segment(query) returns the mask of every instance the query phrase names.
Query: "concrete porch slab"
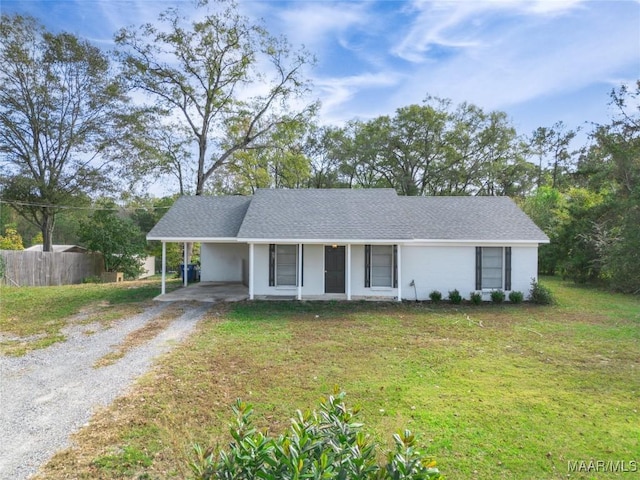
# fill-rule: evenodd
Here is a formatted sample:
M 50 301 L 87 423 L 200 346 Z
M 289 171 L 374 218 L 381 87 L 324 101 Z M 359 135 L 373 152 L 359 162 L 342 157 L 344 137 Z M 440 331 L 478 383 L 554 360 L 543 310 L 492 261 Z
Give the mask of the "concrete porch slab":
M 191 284 L 186 287 L 181 287 L 171 292 L 155 297 L 154 300 L 161 301 L 193 301 L 213 303 L 218 302 L 236 302 L 248 299 L 248 287 L 238 283 L 212 282 L 199 282 Z

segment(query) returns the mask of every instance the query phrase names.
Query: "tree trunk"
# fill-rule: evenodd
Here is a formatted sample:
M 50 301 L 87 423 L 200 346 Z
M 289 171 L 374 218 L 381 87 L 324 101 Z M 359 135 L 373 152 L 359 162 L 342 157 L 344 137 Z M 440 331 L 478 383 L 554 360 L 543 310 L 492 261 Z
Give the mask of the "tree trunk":
M 53 239 L 53 234 L 55 219 L 55 214 L 51 213 L 48 209 L 44 209 L 42 213 L 41 231 L 43 238 L 43 251 L 48 252 L 52 251 Z
M 192 263 L 191 260 L 193 255 L 193 251 L 194 245 L 192 242 L 188 242 L 187 245 L 187 262 L 188 264 Z

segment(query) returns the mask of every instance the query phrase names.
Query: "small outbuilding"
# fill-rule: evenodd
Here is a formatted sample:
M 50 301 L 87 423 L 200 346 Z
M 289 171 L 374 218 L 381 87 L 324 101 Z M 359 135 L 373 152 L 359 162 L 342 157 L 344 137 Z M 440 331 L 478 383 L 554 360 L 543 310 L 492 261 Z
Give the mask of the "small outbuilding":
M 165 272 L 166 242 L 201 242 L 201 280 L 212 282 L 241 282 L 248 286 L 250 299 L 269 297 L 308 299 L 332 298 L 346 299 L 426 300 L 433 289 L 445 293 L 455 289 L 468 298 L 470 292 L 480 292 L 488 296 L 494 290 L 527 292 L 532 280 L 537 280 L 538 245 L 549 242 L 548 238 L 512 200 L 506 197 L 462 196 L 414 197 L 398 196 L 393 189 L 259 189 L 253 196 L 201 196 L 180 198 L 149 233 L 146 238 L 163 242 L 163 272 Z M 163 273 L 162 294 L 166 290 Z
M 51 251 L 55 253 L 88 253 L 88 250 L 84 247 L 77 245 L 67 245 L 53 244 Z M 30 247 L 25 249 L 24 251 L 28 251 L 43 252 L 43 244 L 35 244 Z

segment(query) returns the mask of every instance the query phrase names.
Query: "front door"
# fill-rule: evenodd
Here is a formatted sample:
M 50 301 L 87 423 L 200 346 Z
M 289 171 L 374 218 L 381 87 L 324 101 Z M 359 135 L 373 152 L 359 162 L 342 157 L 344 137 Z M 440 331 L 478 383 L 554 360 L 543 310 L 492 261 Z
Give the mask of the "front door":
M 345 246 L 325 246 L 325 293 L 345 293 Z

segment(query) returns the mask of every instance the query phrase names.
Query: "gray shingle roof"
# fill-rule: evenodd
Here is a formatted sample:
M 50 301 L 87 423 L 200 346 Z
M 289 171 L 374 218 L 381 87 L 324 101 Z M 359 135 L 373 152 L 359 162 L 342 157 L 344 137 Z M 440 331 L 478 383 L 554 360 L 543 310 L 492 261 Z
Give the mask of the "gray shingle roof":
M 251 201 L 251 197 L 235 196 L 215 197 L 209 196 L 180 197 L 147 235 L 148 240 L 192 238 L 225 238 L 236 237 L 248 207 Z
M 399 228 L 402 224 L 395 209 L 395 203 L 398 197 L 393 189 L 330 189 L 326 190 L 304 189 L 299 190 L 265 189 L 256 192 L 238 234 L 239 238 L 257 239 L 261 238 L 282 239 L 393 239 L 408 238 L 407 233 Z
M 538 242 L 549 242 L 548 238 L 522 210 L 509 197 L 469 196 L 398 197 L 398 201 L 402 206 L 406 221 L 414 239 L 471 240 L 526 240 Z
M 251 197 L 184 197 L 179 199 L 148 235 L 149 239 L 173 238 L 230 238 L 261 240 L 334 240 L 407 240 L 516 241 L 549 242 L 547 237 L 508 197 L 401 197 L 392 189 L 336 189 L 322 190 L 306 189 L 300 190 L 260 189 Z

